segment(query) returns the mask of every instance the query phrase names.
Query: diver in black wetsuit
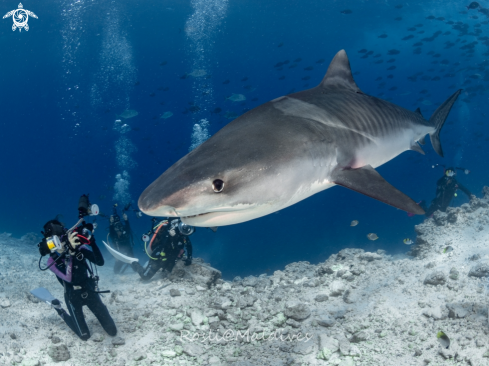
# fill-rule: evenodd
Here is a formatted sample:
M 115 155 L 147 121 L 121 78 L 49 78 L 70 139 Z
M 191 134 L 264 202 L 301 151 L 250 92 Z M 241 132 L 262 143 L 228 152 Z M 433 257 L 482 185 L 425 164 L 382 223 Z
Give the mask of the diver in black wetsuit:
M 457 195 L 456 192 L 458 189 L 462 190 L 471 200 L 472 193 L 465 187 L 457 181 L 455 177 L 456 173 L 455 169 L 453 167 L 445 168 L 444 176 L 437 181 L 436 197 L 431 203 L 425 214 L 428 217 L 432 215 L 436 210 L 441 210 L 439 211 L 445 212 L 449 205 L 453 197 Z
M 127 215 L 124 211 L 123 216 L 124 223 L 121 222 L 120 218 L 115 211 L 114 214 L 110 216 L 110 220 L 109 235 L 110 240 L 108 240 L 117 251 L 127 256 L 134 257 L 133 250 L 133 240 L 131 228 L 128 219 Z M 114 267 L 114 274 L 123 273 L 126 267 L 122 268 L 126 263 L 116 260 Z
M 65 323 L 83 340 L 90 339 L 90 333 L 84 317 L 82 307 L 86 305 L 96 317 L 106 332 L 111 336 L 115 336 L 117 332 L 116 326 L 106 307 L 100 297 L 97 284 L 99 276 L 94 276 L 89 262 L 99 266 L 104 266 L 104 260 L 92 234 L 94 228 L 92 224 L 86 224 L 81 215 L 80 220 L 73 229 L 67 230 L 58 220 L 50 220 L 44 226 L 43 234 L 45 238 L 38 245 L 41 256 L 50 255 L 47 264 L 48 268 L 56 275 L 58 280 L 64 288 L 64 297 L 69 314 L 62 308 L 59 300 L 55 299 L 50 302 Z M 76 228 L 81 222 L 81 226 Z
M 171 272 L 177 260 L 182 259 L 186 249 L 186 254 L 185 265 L 190 265 L 192 262 L 193 247 L 189 237 L 194 231 L 194 227 L 185 224 L 178 219 L 164 220 L 153 229 L 155 233 L 146 252 L 150 259 L 146 267 L 141 266 L 138 262 L 133 262 L 131 265 L 138 273 L 144 281 L 149 281 L 160 268 Z

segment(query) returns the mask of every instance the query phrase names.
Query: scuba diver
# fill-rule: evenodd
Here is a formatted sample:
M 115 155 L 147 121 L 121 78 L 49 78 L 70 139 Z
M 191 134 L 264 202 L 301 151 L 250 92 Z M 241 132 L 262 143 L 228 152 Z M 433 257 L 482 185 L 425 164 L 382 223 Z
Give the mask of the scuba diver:
M 123 210 L 123 221 L 122 223 L 117 211 L 117 204 L 114 204 L 113 209 L 113 213 L 110 217 L 109 221 L 110 221 L 109 233 L 107 237 L 108 243 L 119 252 L 128 256 L 134 257 L 133 250 L 134 243 L 131 229 L 126 212 L 131 207 L 129 203 Z M 116 259 L 114 266 L 114 273 L 119 274 L 124 272 L 127 267 L 125 263 Z
M 186 256 L 184 264 L 189 266 L 192 262 L 192 255 L 193 249 L 189 236 L 196 230 L 192 226 L 184 224 L 179 218 L 175 218 L 162 221 L 157 225 L 147 234 L 142 236 L 145 243 L 145 250 L 150 259 L 148 263 L 145 267 L 141 266 L 138 261 L 131 262 L 131 265 L 144 281 L 150 280 L 159 269 L 167 270 L 170 274 L 178 259 L 183 259 L 183 255 L 186 249 Z M 148 235 L 155 233 L 150 241 Z M 150 242 L 148 247 L 147 242 Z
M 104 259 L 101 252 L 96 243 L 93 234 L 96 224 L 87 223 L 83 220 L 85 216 L 98 214 L 98 206 L 89 204 L 88 195 L 82 195 L 79 201 L 79 220 L 71 229 L 66 229 L 62 223 L 57 220 L 50 220 L 44 225 L 42 233 L 44 238 L 38 245 L 41 256 L 38 267 L 42 270 L 49 269 L 56 275 L 57 279 L 64 288 L 64 298 L 69 314 L 62 308 L 59 300 L 55 298 L 45 288 L 38 288 L 30 292 L 52 306 L 72 331 L 85 341 L 90 338 L 90 333 L 86 323 L 82 308 L 86 305 L 96 317 L 106 332 L 111 336 L 115 336 L 118 332 L 115 323 L 101 299 L 99 294 L 110 292 L 98 290 L 98 274 L 92 270 L 92 263 L 98 266 L 104 266 Z M 46 268 L 41 268 L 41 258 L 49 254 Z
M 457 195 L 456 191 L 459 189 L 467 195 L 470 200 L 473 195 L 468 189 L 457 181 L 456 177 L 456 169 L 461 170 L 465 172 L 465 174 L 469 174 L 471 172 L 467 169 L 456 167 L 457 168 L 449 167 L 444 169 L 444 175 L 437 182 L 436 195 L 435 199 L 433 199 L 429 208 L 424 211 L 426 211 L 425 215 L 429 217 L 437 210 L 445 212 L 449 205 L 453 197 L 456 197 Z M 422 206 L 422 203 L 419 205 Z

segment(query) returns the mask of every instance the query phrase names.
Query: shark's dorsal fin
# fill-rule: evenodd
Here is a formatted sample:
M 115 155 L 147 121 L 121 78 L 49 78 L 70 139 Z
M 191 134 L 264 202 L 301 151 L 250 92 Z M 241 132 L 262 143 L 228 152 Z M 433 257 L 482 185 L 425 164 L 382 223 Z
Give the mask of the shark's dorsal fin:
M 415 111 L 415 113 L 419 114 L 421 117 L 422 115 L 420 108 L 418 107 Z
M 352 91 L 361 93 L 363 92 L 359 89 L 354 80 L 352 74 L 349 61 L 345 50 L 340 50 L 335 56 L 331 62 L 328 68 L 327 72 L 320 85 L 320 87 L 327 88 L 334 88 L 351 90 Z

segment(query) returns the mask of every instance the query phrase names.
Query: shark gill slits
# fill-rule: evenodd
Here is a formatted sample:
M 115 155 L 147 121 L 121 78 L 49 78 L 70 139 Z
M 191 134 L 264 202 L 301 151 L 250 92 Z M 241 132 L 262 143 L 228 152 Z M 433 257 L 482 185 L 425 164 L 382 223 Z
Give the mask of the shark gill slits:
M 218 193 L 222 192 L 222 191 L 224 187 L 224 181 L 223 181 L 220 179 L 215 179 L 212 184 L 212 189 L 213 187 L 214 192 Z

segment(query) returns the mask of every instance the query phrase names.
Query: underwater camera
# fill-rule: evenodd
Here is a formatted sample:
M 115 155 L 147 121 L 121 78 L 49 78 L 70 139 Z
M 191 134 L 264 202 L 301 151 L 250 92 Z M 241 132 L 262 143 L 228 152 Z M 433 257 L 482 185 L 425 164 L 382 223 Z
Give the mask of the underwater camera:
M 88 195 L 85 195 L 85 194 L 80 197 L 78 205 L 79 217 L 80 218 L 82 218 L 89 215 L 92 216 L 96 215 L 95 216 L 99 214 L 99 209 L 98 205 L 94 204 L 90 204 Z
M 57 235 L 54 235 L 54 236 L 46 238 L 46 241 L 47 249 L 52 253 L 57 250 L 63 250 L 63 245 L 60 239 Z
M 82 245 L 86 244 L 90 244 L 90 240 L 94 230 L 94 224 L 85 224 L 68 231 L 64 234 L 60 236 L 56 235 L 49 236 L 38 244 L 41 255 L 43 256 L 50 253 L 54 253 L 55 251 L 62 252 L 65 250 L 65 246 L 72 251 L 76 250 L 72 246 L 66 236 L 71 232 L 75 232 L 81 244 Z

